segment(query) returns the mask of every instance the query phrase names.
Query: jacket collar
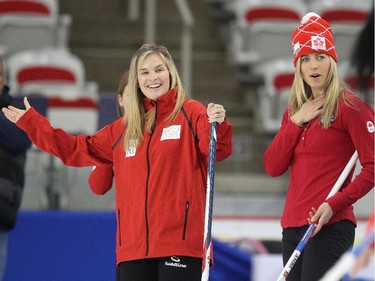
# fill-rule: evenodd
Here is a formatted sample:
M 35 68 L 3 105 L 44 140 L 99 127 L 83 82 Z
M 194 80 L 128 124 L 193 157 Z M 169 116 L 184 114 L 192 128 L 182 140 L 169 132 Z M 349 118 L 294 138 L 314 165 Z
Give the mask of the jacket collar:
M 147 112 L 157 105 L 158 114 L 166 113 L 170 113 L 173 109 L 176 103 L 177 97 L 177 88 L 174 88 L 169 91 L 157 99 L 157 101 L 152 100 L 145 97 L 144 96 L 143 102 L 146 112 Z

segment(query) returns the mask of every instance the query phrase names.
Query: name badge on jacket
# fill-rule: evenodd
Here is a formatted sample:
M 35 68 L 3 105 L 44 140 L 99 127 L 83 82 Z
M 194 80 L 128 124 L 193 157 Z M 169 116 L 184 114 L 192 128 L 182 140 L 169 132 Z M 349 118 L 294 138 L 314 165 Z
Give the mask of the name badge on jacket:
M 136 152 L 137 142 L 134 140 L 130 140 L 126 150 L 126 157 L 131 157 L 135 156 Z
M 161 141 L 165 140 L 176 139 L 180 139 L 181 127 L 181 125 L 173 125 L 167 128 L 164 128 L 161 137 Z

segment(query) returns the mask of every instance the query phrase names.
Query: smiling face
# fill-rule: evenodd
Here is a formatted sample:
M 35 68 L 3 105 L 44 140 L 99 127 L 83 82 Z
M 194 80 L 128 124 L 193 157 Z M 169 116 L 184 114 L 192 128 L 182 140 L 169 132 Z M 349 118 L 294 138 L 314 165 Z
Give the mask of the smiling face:
M 158 54 L 153 53 L 147 56 L 146 56 L 144 60 L 139 63 L 137 71 L 138 80 L 138 84 L 143 94 L 149 99 L 156 100 L 170 90 L 170 75 L 168 69 L 166 65 L 162 59 Z
M 328 55 L 321 53 L 311 53 L 306 55 L 305 55 L 300 58 L 301 61 L 300 68 L 303 80 L 311 87 L 312 93 L 314 97 L 316 97 L 325 92 L 325 88 L 326 82 L 328 75 L 330 67 L 330 60 Z

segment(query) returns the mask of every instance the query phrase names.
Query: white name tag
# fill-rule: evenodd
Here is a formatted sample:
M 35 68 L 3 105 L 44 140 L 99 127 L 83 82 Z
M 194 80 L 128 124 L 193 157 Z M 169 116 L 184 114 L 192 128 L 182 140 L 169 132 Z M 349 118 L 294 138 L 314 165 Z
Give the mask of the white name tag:
M 130 140 L 129 143 L 129 144 L 126 150 L 126 157 L 131 157 L 135 156 L 136 152 L 136 144 L 137 144 L 134 140 Z
M 164 128 L 162 133 L 161 140 L 161 141 L 171 139 L 180 139 L 181 127 L 181 125 L 173 125 L 167 128 Z

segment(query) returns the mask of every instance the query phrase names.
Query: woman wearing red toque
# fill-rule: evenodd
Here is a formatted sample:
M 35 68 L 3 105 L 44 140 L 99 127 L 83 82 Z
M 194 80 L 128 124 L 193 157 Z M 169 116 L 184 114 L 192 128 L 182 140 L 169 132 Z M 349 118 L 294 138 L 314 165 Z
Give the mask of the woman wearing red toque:
M 329 23 L 315 13 L 308 13 L 302 20 L 302 24 L 292 33 L 292 43 L 294 54 L 295 76 L 290 95 L 288 106 L 283 116 L 280 129 L 264 154 L 264 166 L 267 173 L 275 178 L 289 171 L 290 180 L 281 221 L 282 230 L 282 247 L 283 261 L 285 265 L 305 233 L 310 223 L 317 223 L 316 229 L 287 277 L 287 281 L 317 281 L 338 260 L 345 251 L 353 245 L 356 223 L 353 211 L 353 204 L 368 193 L 374 187 L 374 113 L 372 108 L 348 89 L 339 79 L 337 68 L 337 56 L 332 31 Z M 352 180 L 354 167 L 338 192 L 333 196 L 326 200 L 328 194 L 344 168 L 355 151 L 357 151 L 362 168 L 359 174 Z

